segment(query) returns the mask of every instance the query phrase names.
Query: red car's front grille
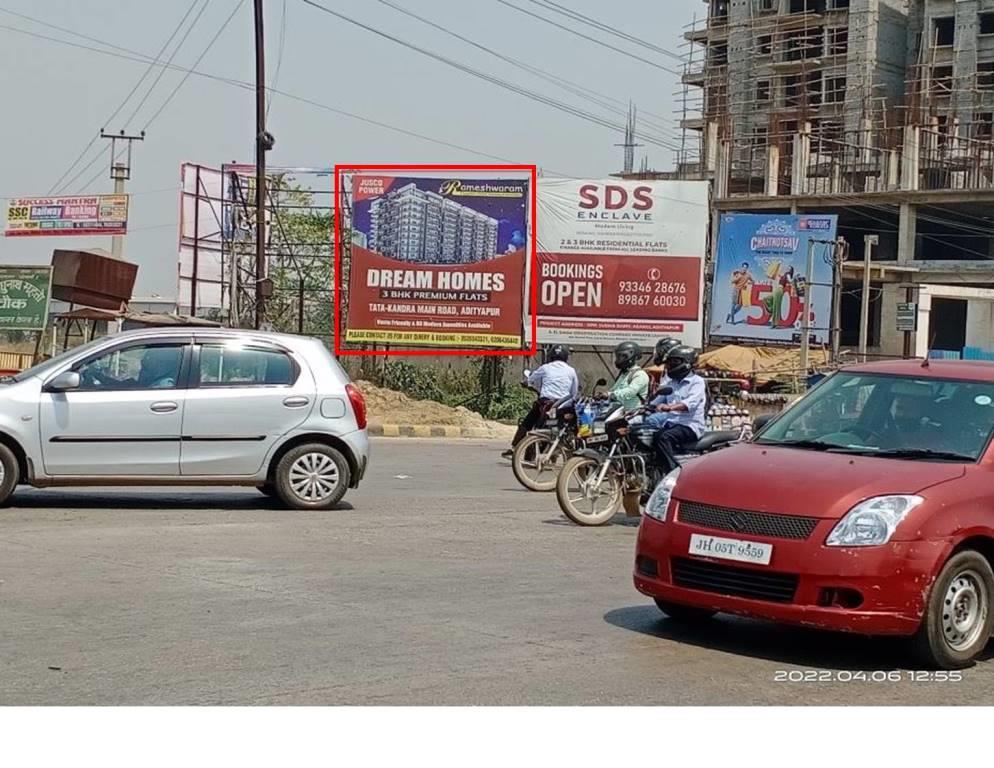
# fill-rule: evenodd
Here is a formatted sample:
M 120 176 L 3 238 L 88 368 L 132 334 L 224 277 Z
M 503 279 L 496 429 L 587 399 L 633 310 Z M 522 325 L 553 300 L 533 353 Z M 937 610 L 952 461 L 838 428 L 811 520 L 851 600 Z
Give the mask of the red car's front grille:
M 705 528 L 743 534 L 787 539 L 802 540 L 809 538 L 819 522 L 819 518 L 755 512 L 727 508 L 680 500 L 677 518 L 680 522 Z
M 793 574 L 777 573 L 717 564 L 705 561 L 686 558 L 672 558 L 670 562 L 673 582 L 677 586 L 725 595 L 775 602 L 788 603 L 793 601 L 799 583 L 799 575 Z

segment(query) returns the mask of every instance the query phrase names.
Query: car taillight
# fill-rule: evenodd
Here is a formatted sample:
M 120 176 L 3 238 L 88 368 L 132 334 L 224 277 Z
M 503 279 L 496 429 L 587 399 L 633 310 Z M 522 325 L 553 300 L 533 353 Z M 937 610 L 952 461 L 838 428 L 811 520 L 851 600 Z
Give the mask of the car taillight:
M 356 422 L 359 429 L 365 429 L 367 425 L 367 421 L 366 406 L 364 398 L 360 390 L 351 383 L 346 385 L 346 390 L 355 415 Z

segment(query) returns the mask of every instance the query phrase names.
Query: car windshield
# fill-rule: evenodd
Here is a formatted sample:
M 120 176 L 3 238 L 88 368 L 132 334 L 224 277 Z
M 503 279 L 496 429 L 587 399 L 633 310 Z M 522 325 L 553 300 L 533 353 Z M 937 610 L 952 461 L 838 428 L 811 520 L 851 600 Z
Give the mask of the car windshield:
M 45 376 L 50 372 L 55 370 L 71 357 L 94 347 L 107 340 L 104 338 L 99 338 L 75 347 L 20 372 L 11 377 L 12 381 L 19 382 L 34 376 Z
M 803 449 L 880 456 L 908 460 L 977 461 L 985 449 L 994 429 L 994 383 L 845 372 L 840 372 L 829 378 L 784 413 L 757 436 L 756 442 L 765 445 L 788 445 Z

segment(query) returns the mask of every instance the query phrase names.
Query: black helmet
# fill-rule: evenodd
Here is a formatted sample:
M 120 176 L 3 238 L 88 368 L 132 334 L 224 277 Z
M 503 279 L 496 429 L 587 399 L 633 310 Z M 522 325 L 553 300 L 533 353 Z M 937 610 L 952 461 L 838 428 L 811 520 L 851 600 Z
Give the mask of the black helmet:
M 616 368 L 621 371 L 626 371 L 638 362 L 641 357 L 642 353 L 640 346 L 637 343 L 630 341 L 619 343 L 615 348 L 614 353 L 614 360 Z
M 671 350 L 680 345 L 679 341 L 671 337 L 665 337 L 658 340 L 654 347 L 653 365 L 660 365 L 664 363 L 667 355 Z
M 559 361 L 568 362 L 570 351 L 567 345 L 561 344 L 554 344 L 545 348 L 545 362 Z
M 695 349 L 686 345 L 678 345 L 671 350 L 667 356 L 666 361 L 666 370 L 667 374 L 671 379 L 678 380 L 683 379 L 692 372 L 697 361 L 698 355 Z

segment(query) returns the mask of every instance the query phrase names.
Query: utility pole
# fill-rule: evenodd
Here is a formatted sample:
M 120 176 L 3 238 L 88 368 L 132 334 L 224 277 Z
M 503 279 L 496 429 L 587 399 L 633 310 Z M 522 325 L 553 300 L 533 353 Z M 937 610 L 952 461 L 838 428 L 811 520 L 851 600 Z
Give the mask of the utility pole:
M 879 235 L 864 235 L 864 256 L 860 313 L 860 325 L 858 353 L 862 362 L 866 362 L 868 341 L 870 293 L 871 287 L 871 261 L 873 247 L 879 244 Z
M 133 142 L 144 140 L 145 132 L 141 131 L 139 135 L 126 135 L 123 129 L 117 134 L 108 134 L 101 128 L 100 137 L 111 141 L 111 159 L 110 176 L 114 183 L 114 195 L 125 195 L 125 182 L 131 179 L 132 150 Z M 123 235 L 114 235 L 112 239 L 112 254 L 115 259 L 121 259 L 123 255 Z M 127 149 L 124 162 L 118 162 L 117 142 L 127 142 Z
M 848 244 L 846 240 L 840 236 L 835 247 L 833 255 L 832 311 L 831 332 L 831 360 L 837 364 L 840 356 L 841 338 L 841 311 L 842 289 L 842 266 L 847 257 Z
M 256 213 L 255 305 L 255 328 L 259 328 L 266 323 L 266 297 L 270 291 L 267 270 L 265 227 L 266 174 L 265 153 L 274 147 L 274 137 L 266 131 L 266 104 L 264 32 L 264 15 L 263 0 L 254 0 L 256 75 L 256 197 L 255 201 Z

